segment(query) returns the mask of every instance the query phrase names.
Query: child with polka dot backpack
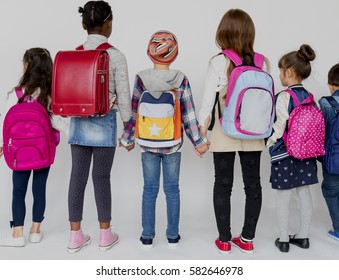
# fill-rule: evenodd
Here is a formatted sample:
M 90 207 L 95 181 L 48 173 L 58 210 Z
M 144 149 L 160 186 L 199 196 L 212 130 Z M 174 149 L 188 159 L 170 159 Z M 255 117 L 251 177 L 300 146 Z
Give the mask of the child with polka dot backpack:
M 269 148 L 271 159 L 271 182 L 272 188 L 277 190 L 276 197 L 276 216 L 279 232 L 279 237 L 275 241 L 275 246 L 282 252 L 288 252 L 290 243 L 306 250 L 310 246 L 309 237 L 309 232 L 312 216 L 312 202 L 309 185 L 318 184 L 316 157 L 324 154 L 324 137 L 325 133 L 324 120 L 314 102 L 313 95 L 306 90 L 301 82 L 310 76 L 311 72 L 311 66 L 310 61 L 315 60 L 315 52 L 309 45 L 303 44 L 299 50 L 290 52 L 284 55 L 279 61 L 278 66 L 280 70 L 280 79 L 283 86 L 287 88 L 276 95 L 276 115 L 273 127 L 273 133 L 267 140 L 266 144 Z M 300 211 L 300 223 L 299 232 L 293 235 L 289 235 L 288 227 L 289 221 L 289 204 L 293 189 L 295 189 L 299 199 Z M 306 137 L 307 141 L 302 140 L 302 136 Z

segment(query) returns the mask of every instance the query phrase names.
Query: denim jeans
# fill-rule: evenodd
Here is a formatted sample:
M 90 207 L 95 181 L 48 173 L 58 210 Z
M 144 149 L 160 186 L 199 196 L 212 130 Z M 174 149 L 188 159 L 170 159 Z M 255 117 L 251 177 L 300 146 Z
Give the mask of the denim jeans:
M 142 225 L 143 229 L 142 234 L 142 238 L 153 239 L 155 236 L 155 218 L 156 200 L 158 195 L 160 182 L 161 165 L 162 165 L 163 177 L 163 187 L 166 198 L 167 210 L 167 224 L 166 237 L 172 239 L 177 238 L 179 231 L 180 201 L 179 180 L 181 153 L 177 152 L 172 154 L 167 154 L 144 152 L 142 154 L 142 162 L 144 182 L 144 186 L 142 200 Z
M 333 175 L 328 173 L 324 170 L 323 169 L 323 173 L 322 192 L 324 197 L 327 205 L 332 222 L 334 231 L 339 232 L 339 175 Z
M 73 117 L 71 118 L 70 125 L 68 141 L 69 144 L 85 146 L 100 147 L 115 147 L 117 140 L 117 129 L 116 110 L 111 110 L 107 115 L 100 117 L 87 117 L 89 118 Z

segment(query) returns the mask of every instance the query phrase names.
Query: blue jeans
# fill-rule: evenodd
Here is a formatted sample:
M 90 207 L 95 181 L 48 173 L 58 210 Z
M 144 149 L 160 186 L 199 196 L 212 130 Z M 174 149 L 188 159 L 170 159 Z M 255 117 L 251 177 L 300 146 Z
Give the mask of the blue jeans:
M 163 177 L 163 187 L 166 198 L 167 210 L 167 227 L 166 234 L 167 238 L 173 239 L 178 237 L 179 231 L 180 201 L 179 180 L 181 153 L 177 152 L 172 154 L 167 154 L 144 152 L 142 154 L 142 161 L 144 182 L 144 186 L 142 200 L 142 225 L 143 229 L 142 233 L 142 237 L 148 239 L 153 239 L 155 236 L 155 217 L 156 201 L 159 190 L 161 167 L 162 163 Z
M 327 205 L 332 222 L 334 231 L 339 232 L 339 175 L 333 175 L 328 173 L 324 170 L 323 169 L 323 173 L 322 192 L 324 197 Z

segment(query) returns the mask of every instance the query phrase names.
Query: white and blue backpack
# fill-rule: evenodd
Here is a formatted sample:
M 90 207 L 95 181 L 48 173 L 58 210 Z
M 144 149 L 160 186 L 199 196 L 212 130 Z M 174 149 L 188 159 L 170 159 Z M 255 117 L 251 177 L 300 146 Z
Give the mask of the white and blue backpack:
M 242 59 L 232 50 L 227 49 L 221 53 L 226 56 L 236 65 L 232 71 L 229 78 L 226 94 L 225 107 L 222 117 L 220 119 L 221 127 L 224 134 L 231 137 L 241 139 L 262 139 L 271 136 L 275 112 L 274 107 L 274 83 L 272 78 L 267 72 L 263 70 L 264 56 L 258 53 L 254 53 L 253 61 L 253 65 L 244 65 Z

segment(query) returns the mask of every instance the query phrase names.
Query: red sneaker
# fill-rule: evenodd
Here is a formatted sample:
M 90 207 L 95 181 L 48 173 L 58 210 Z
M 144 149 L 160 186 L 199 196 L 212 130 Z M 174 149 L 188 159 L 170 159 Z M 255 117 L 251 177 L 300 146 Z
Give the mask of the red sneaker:
M 240 236 L 238 237 L 232 238 L 231 241 L 235 246 L 239 248 L 242 252 L 250 254 L 253 253 L 254 250 L 253 243 L 252 241 L 248 241 L 246 242 L 242 240 Z
M 219 253 L 224 254 L 229 254 L 231 251 L 231 243 L 229 242 L 223 242 L 219 240 L 219 238 L 215 240 L 215 244 L 219 252 Z

